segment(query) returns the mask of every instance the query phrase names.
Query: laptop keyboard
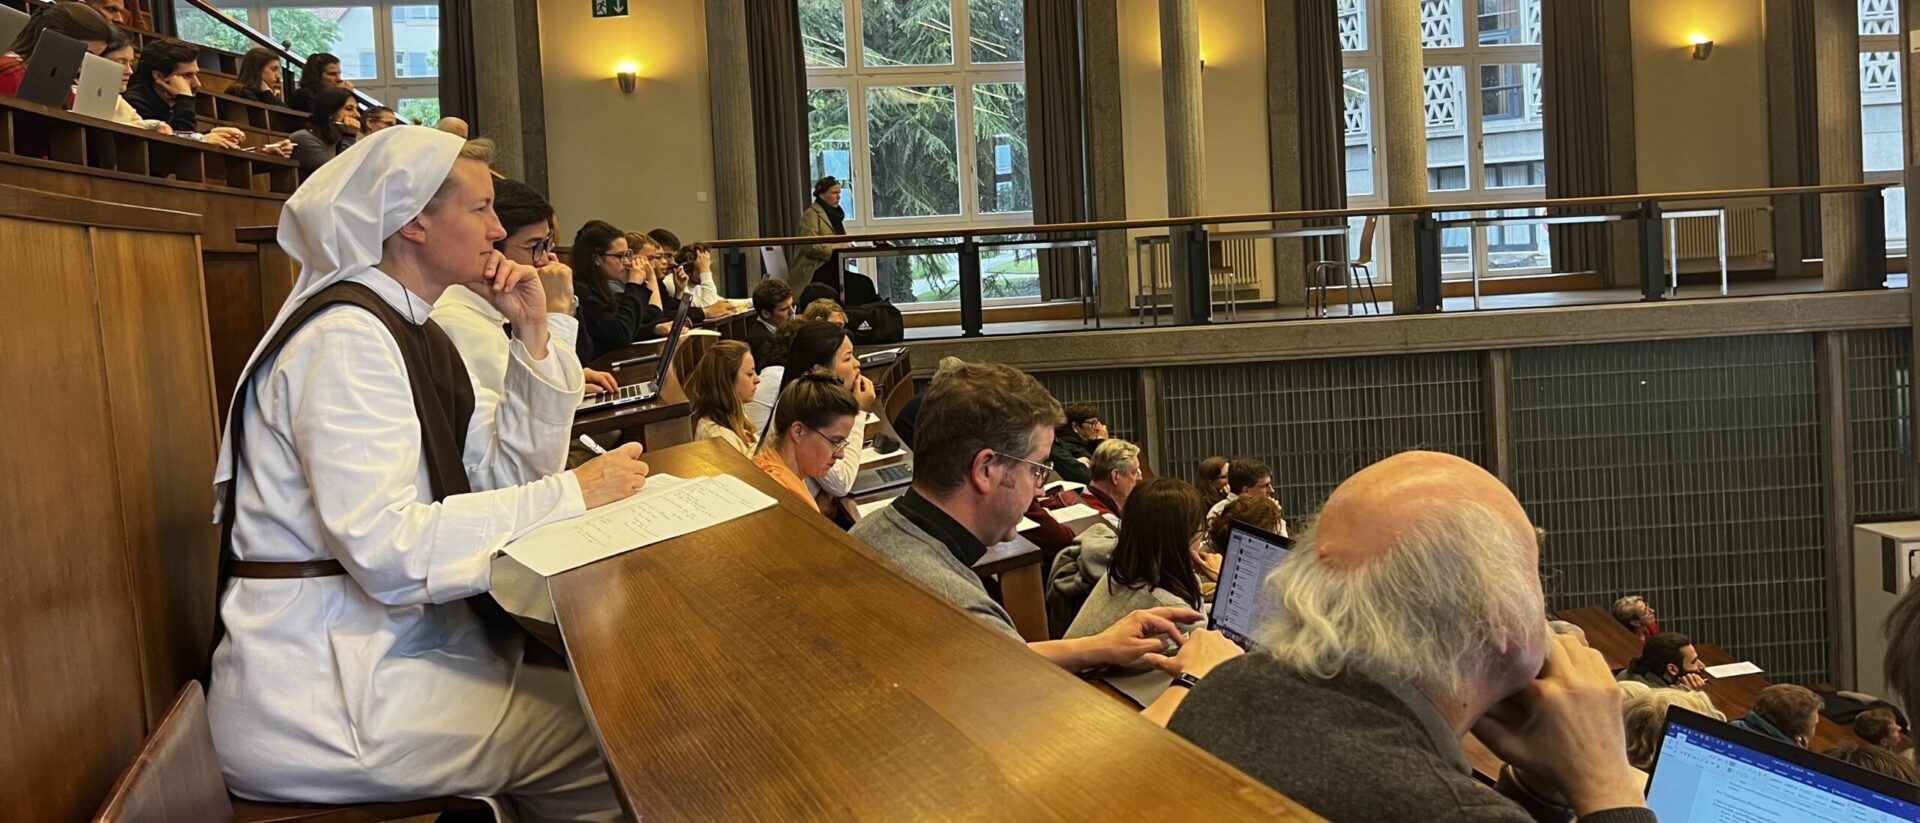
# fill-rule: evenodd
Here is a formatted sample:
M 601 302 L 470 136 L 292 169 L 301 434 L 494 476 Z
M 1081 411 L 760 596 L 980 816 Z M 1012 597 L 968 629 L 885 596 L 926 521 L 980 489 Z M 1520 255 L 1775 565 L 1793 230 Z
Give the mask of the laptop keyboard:
M 875 471 L 876 476 L 882 481 L 889 484 L 911 480 L 913 470 L 911 464 L 899 464 L 881 468 Z
M 611 394 L 604 393 L 585 396 L 579 407 L 581 409 L 587 409 L 624 402 L 649 398 L 654 394 L 654 382 L 644 382 L 621 387 Z

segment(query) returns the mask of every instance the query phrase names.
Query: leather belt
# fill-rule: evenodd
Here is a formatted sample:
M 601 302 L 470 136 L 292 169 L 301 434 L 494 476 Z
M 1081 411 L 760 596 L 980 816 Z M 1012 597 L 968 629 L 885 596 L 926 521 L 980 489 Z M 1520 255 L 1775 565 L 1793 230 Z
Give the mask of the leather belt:
M 345 575 L 346 571 L 339 561 L 332 559 L 311 561 L 273 562 L 230 559 L 226 562 L 228 577 L 258 579 L 294 579 L 327 577 Z

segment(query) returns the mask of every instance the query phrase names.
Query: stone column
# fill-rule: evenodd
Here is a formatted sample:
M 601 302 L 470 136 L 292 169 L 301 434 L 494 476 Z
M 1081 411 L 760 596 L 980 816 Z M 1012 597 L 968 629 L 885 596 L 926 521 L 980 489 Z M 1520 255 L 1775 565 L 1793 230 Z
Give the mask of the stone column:
M 1819 150 L 1819 184 L 1862 183 L 1863 172 L 1857 5 L 1851 0 L 1813 0 L 1816 99 L 1814 115 L 1817 122 Z M 1867 278 L 1856 240 L 1860 219 L 1856 194 L 1821 196 L 1823 276 L 1827 290 L 1850 290 L 1878 287 Z
M 1086 116 L 1088 185 L 1091 189 L 1091 220 L 1098 221 L 1126 219 L 1127 211 L 1118 17 L 1117 4 L 1111 0 L 1087 0 L 1081 4 Z M 1125 318 L 1134 310 L 1133 290 L 1129 275 L 1132 259 L 1131 246 L 1125 231 L 1106 231 L 1096 234 L 1097 264 L 1100 294 L 1099 314 L 1107 318 Z
M 705 6 L 715 184 L 716 229 L 720 239 L 750 238 L 759 235 L 759 214 L 755 173 L 752 100 L 745 0 L 707 0 Z M 749 273 L 758 271 L 758 254 L 748 254 Z
M 1166 133 L 1168 208 L 1169 217 L 1205 215 L 1205 167 L 1198 0 L 1160 0 L 1160 28 L 1162 48 L 1163 103 Z M 1184 230 L 1174 230 L 1171 259 L 1174 322 L 1186 323 L 1207 308 L 1189 305 L 1189 278 L 1208 279 L 1209 271 L 1189 272 L 1181 249 Z
M 1429 202 L 1427 173 L 1423 67 L 1424 59 L 1420 27 L 1420 4 L 1416 2 L 1376 3 L 1368 10 L 1378 16 L 1376 51 L 1382 55 L 1381 75 L 1373 81 L 1373 91 L 1383 99 L 1383 122 L 1375 125 L 1376 140 L 1381 141 L 1385 188 L 1395 205 L 1422 205 Z M 1387 256 L 1391 264 L 1394 313 L 1411 313 L 1416 305 L 1416 267 L 1414 217 L 1396 216 L 1387 221 L 1392 233 Z

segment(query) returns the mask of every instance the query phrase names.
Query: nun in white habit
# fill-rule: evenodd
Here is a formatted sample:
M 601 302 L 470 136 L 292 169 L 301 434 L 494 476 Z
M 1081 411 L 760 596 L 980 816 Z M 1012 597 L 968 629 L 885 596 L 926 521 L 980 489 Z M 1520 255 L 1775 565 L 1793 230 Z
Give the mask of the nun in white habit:
M 292 295 L 252 360 L 228 425 L 228 442 L 241 435 L 239 459 L 223 444 L 215 497 L 232 487 L 231 553 L 239 561 L 311 566 L 337 560 L 344 573 L 282 579 L 237 576 L 223 591 L 218 609 L 226 631 L 213 656 L 209 704 L 213 736 L 227 782 L 236 795 L 261 801 L 353 803 L 452 795 L 493 798 L 522 819 L 615 820 L 623 816 L 567 671 L 524 663 L 521 637 L 487 631 L 463 598 L 489 591 L 491 554 L 534 528 L 628 496 L 644 482 L 645 466 L 634 447 L 531 483 L 503 487 L 512 467 L 568 427 L 582 390 L 581 364 L 566 346 L 550 345 L 538 277 L 492 250 L 503 231 L 492 211 L 487 149 L 434 129 L 398 126 L 361 141 L 305 181 L 283 210 L 278 237 L 301 270 Z M 478 281 L 516 328 L 502 393 L 475 402 L 460 462 L 472 491 L 433 502 L 421 423 L 394 327 L 363 306 L 333 305 L 310 317 L 275 353 L 264 350 L 301 304 L 341 281 L 361 284 L 418 328 L 443 289 Z

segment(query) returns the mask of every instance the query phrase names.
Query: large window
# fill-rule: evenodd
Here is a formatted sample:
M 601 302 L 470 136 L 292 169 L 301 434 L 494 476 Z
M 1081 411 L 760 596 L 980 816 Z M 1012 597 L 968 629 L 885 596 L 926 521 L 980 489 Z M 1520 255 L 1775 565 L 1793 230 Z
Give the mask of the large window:
M 1427 140 L 1427 186 L 1433 203 L 1536 199 L 1544 195 L 1545 171 L 1541 89 L 1540 0 L 1419 0 L 1424 51 L 1424 112 Z M 1393 198 L 1378 173 L 1377 150 L 1372 131 L 1379 105 L 1370 89 L 1380 67 L 1369 7 L 1384 0 L 1339 0 L 1339 34 L 1346 57 L 1344 86 L 1348 193 L 1354 205 L 1385 205 Z M 1473 232 L 1463 229 L 1443 231 L 1443 270 L 1449 278 L 1464 278 L 1475 267 L 1484 275 L 1534 274 L 1549 270 L 1551 254 L 1545 225 L 1515 224 Z
M 812 176 L 834 175 L 844 181 L 842 203 L 849 232 L 1023 224 L 1031 221 L 1032 200 L 1029 167 L 1022 0 L 798 0 L 809 87 L 809 158 Z M 957 260 L 952 254 L 881 258 L 858 263 L 895 302 L 942 302 L 957 299 Z M 1031 251 L 983 255 L 982 271 L 987 298 L 1032 298 L 1039 295 L 1038 268 Z
M 372 2 L 356 5 L 323 6 L 297 0 L 253 0 L 219 7 L 235 19 L 247 23 L 302 57 L 324 51 L 340 57 L 343 76 L 351 80 L 356 88 L 395 108 L 407 121 L 431 123 L 438 119 L 439 4 Z M 177 30 L 182 39 L 243 54 L 251 45 L 245 38 L 185 2 L 174 4 Z M 289 86 L 298 75 L 298 66 L 290 66 L 287 75 Z
M 1897 0 L 1859 0 L 1860 76 L 1864 178 L 1870 182 L 1901 182 L 1905 161 L 1903 129 L 1901 52 Z M 1887 245 L 1890 251 L 1904 251 L 1906 247 L 1905 187 L 1897 186 L 1886 190 L 1885 201 Z

